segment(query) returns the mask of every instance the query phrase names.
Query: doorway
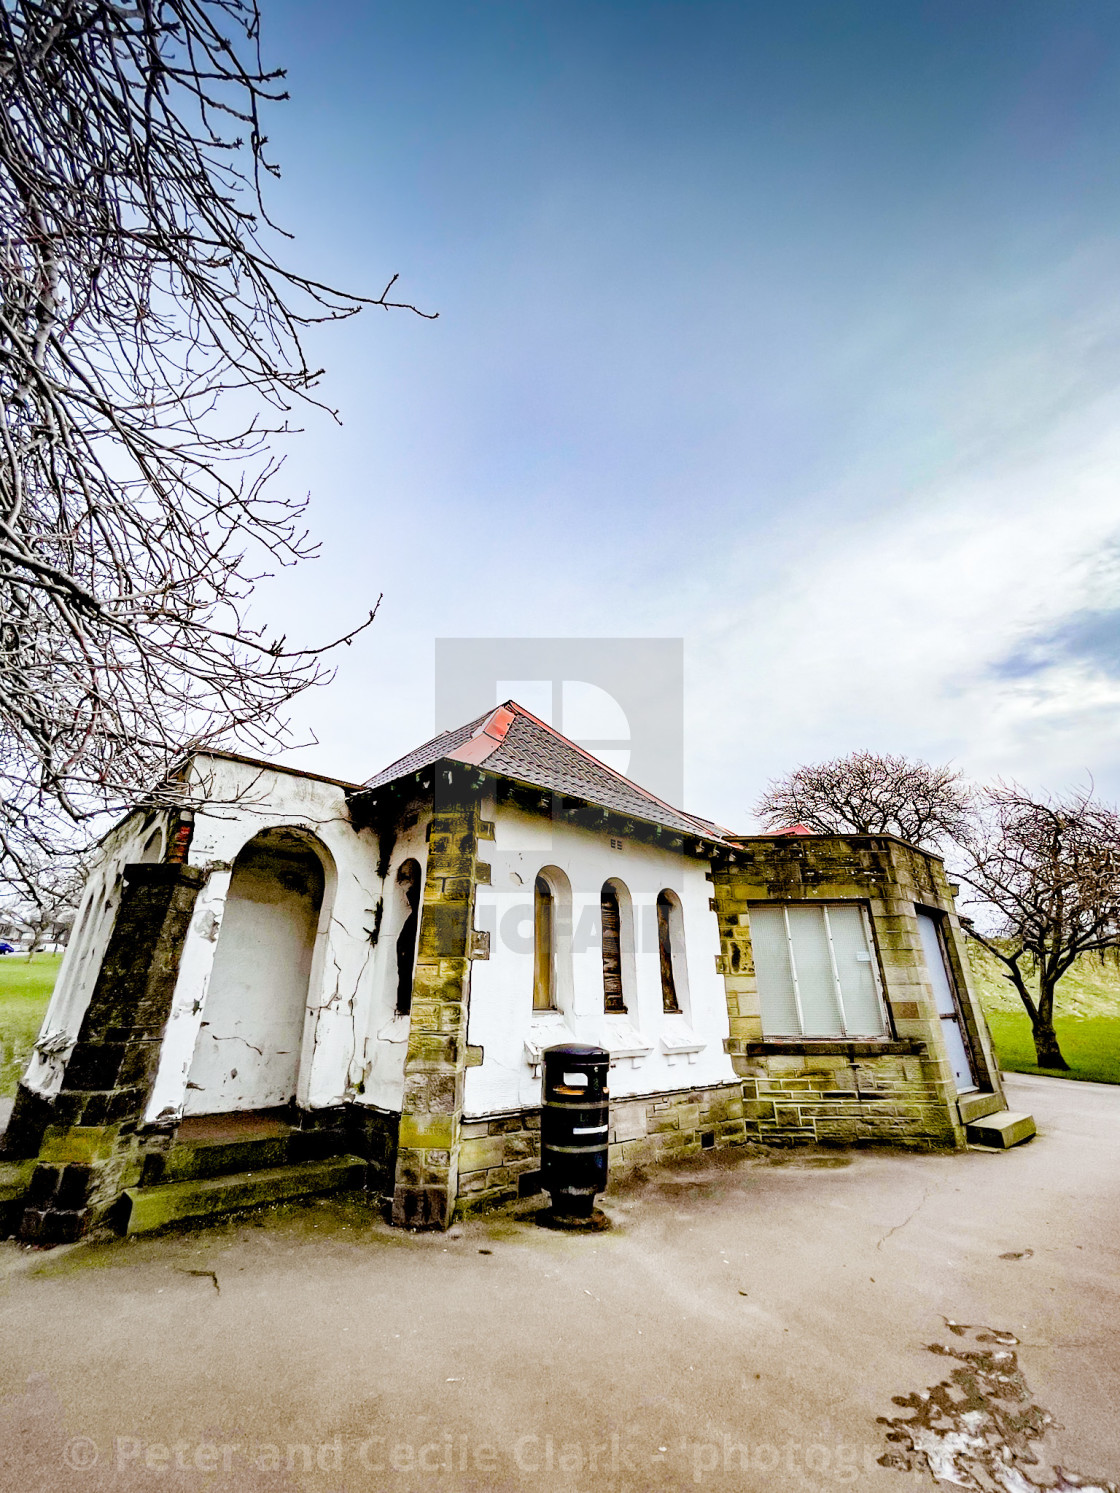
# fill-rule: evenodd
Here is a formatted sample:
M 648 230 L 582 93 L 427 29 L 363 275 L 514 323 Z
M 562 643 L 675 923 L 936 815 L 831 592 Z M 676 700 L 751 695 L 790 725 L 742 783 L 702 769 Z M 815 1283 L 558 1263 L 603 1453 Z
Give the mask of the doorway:
M 977 1090 L 978 1083 L 943 941 L 940 918 L 917 908 L 919 928 L 924 956 L 934 994 L 946 1047 L 959 1093 Z

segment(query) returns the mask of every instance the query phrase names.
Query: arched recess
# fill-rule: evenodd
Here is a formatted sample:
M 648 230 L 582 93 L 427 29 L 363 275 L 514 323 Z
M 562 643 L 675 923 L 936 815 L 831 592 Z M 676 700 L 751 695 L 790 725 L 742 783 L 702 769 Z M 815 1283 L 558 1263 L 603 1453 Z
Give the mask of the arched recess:
M 148 836 L 141 851 L 137 857 L 138 863 L 157 863 L 163 860 L 164 842 L 164 836 L 163 829 L 157 825 Z
M 604 1013 L 624 1015 L 632 1009 L 635 987 L 633 905 L 628 888 L 620 879 L 612 877 L 603 883 L 600 894 L 604 1001 Z
M 398 903 L 395 920 L 399 927 L 395 938 L 396 1014 L 405 1016 L 411 1012 L 421 892 L 421 869 L 418 860 L 409 857 L 399 866 L 395 880 L 395 892 Z
M 677 894 L 668 888 L 659 891 L 656 902 L 656 912 L 663 1013 L 668 1014 L 687 1014 L 689 1009 L 687 961 L 685 948 L 682 905 Z
M 333 864 L 326 848 L 307 831 L 276 827 L 251 838 L 235 859 L 188 1082 L 185 1114 L 206 1114 L 277 1107 L 292 1101 L 296 1093 L 315 949 Z
M 535 877 L 533 903 L 533 1012 L 570 1010 L 571 971 L 571 938 L 572 906 L 570 882 L 562 870 L 552 865 L 541 868 Z

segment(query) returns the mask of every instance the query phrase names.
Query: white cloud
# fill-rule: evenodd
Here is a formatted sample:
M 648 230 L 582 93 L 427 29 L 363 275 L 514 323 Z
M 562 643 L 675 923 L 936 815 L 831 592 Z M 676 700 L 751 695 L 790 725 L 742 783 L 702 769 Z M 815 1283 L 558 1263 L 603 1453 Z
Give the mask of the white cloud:
M 763 561 L 745 541 L 722 569 L 715 590 L 745 598 L 737 608 L 718 604 L 705 617 L 697 615 L 690 652 L 690 801 L 740 824 L 764 779 L 802 762 L 865 746 L 955 760 L 972 773 L 1066 782 L 1090 769 L 1101 782 L 1120 777 L 1115 725 L 1120 685 L 1083 663 L 1068 662 L 1029 679 L 999 678 L 992 668 L 1030 634 L 1107 594 L 1100 569 L 1092 563 L 1118 527 L 1117 477 L 1120 472 L 1120 401 L 1109 399 L 1055 429 L 1042 450 L 971 479 L 934 485 L 911 496 L 905 512 L 817 529 L 785 553 L 763 584 L 751 584 Z

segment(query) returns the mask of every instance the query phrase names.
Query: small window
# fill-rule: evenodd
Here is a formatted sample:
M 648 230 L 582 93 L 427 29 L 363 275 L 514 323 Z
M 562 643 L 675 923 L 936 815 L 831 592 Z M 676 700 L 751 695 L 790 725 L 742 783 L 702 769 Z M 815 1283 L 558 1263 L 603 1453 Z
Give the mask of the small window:
M 673 928 L 675 908 L 668 894 L 664 890 L 658 894 L 656 905 L 658 943 L 664 1013 L 677 1013 L 681 1011 L 674 969 L 674 949 Z
M 555 901 L 550 886 L 543 876 L 537 875 L 534 889 L 534 967 L 533 1010 L 552 1010 L 556 1008 L 555 995 L 556 973 L 556 930 Z
M 758 983 L 764 1036 L 820 1038 L 881 1037 L 888 1034 L 864 909 L 856 904 L 804 904 L 755 906 L 749 914 L 754 961 Z
M 396 1010 L 398 1014 L 405 1015 L 411 1012 L 414 970 L 419 916 L 420 888 L 420 867 L 416 859 L 407 859 L 399 868 L 396 880 L 403 918 L 396 942 L 397 986 Z
M 618 892 L 610 882 L 603 884 L 601 895 L 602 949 L 604 992 L 604 1011 L 609 1014 L 625 1014 L 626 1008 L 623 989 L 621 947 L 621 915 Z

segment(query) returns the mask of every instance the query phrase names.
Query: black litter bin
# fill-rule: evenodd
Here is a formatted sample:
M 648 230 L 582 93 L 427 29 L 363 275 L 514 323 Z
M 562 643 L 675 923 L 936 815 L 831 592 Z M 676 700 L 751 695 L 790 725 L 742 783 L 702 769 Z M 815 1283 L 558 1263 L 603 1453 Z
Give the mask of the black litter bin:
M 606 1189 L 608 1168 L 609 1102 L 608 1085 L 609 1053 L 601 1048 L 567 1043 L 543 1051 L 543 1096 L 541 1130 L 542 1187 L 551 1195 L 553 1214 L 574 1218 L 589 1218 L 593 1212 L 595 1195 Z

